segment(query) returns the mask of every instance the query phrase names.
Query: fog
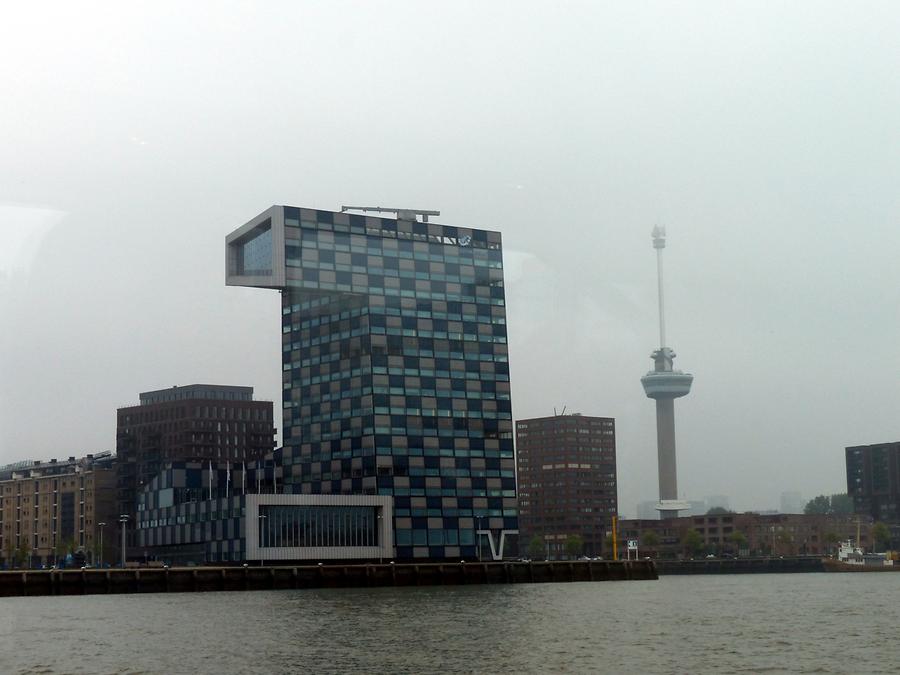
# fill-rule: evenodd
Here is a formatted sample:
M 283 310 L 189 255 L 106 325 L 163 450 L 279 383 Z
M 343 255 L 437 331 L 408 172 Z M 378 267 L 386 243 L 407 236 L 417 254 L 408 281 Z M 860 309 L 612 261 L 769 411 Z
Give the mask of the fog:
M 900 318 L 900 190 L 900 86 L 900 7 L 895 3 L 331 2 L 62 3 L 7 6 L 0 28 L 0 309 L 0 463 L 115 449 L 115 408 L 137 403 L 139 391 L 197 382 L 250 385 L 280 413 L 280 312 L 277 292 L 224 286 L 224 235 L 274 203 L 335 210 L 348 203 L 441 209 L 440 223 L 500 230 L 504 240 L 514 417 L 551 415 L 554 408 L 617 419 L 620 512 L 657 495 L 654 405 L 639 385 L 658 340 L 653 225 L 666 226 L 667 335 L 679 367 L 695 375 L 693 392 L 676 403 L 680 497 L 727 494 L 736 509 L 775 508 L 782 490 L 806 496 L 845 491 L 844 446 L 900 439 L 897 419 Z

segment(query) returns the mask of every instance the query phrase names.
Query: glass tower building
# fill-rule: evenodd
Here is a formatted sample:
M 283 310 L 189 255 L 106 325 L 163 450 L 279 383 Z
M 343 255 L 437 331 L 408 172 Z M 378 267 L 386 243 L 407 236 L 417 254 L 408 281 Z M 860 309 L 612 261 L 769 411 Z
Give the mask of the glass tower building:
M 229 235 L 226 242 L 227 284 L 278 289 L 282 294 L 284 489 L 288 492 L 316 494 L 373 494 L 393 497 L 395 553 L 398 558 L 487 558 L 502 556 L 503 542 L 511 552 L 509 536 L 517 534 L 517 512 L 501 237 L 499 233 L 416 221 L 413 216 L 394 219 L 275 205 Z

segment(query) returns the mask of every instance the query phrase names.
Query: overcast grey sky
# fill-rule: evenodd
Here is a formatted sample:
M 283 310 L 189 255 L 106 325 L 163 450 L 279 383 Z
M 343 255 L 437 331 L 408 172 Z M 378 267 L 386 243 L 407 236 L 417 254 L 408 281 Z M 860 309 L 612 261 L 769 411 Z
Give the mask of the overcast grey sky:
M 686 499 L 726 493 L 738 509 L 776 507 L 781 490 L 798 490 L 806 497 L 845 490 L 844 446 L 899 439 L 900 305 L 900 85 L 900 4 L 893 2 L 519 2 L 167 2 L 18 4 L 4 9 L 0 40 L 0 463 L 115 449 L 115 408 L 136 403 L 139 391 L 195 382 L 253 385 L 259 397 L 280 402 L 280 318 L 278 293 L 224 286 L 224 235 L 274 203 L 336 209 L 348 202 L 441 209 L 443 223 L 501 230 L 504 240 L 515 418 L 552 414 L 554 407 L 617 418 L 620 510 L 631 515 L 637 502 L 657 495 L 654 406 L 639 386 L 657 342 L 655 266 L 649 231 L 658 223 L 668 227 L 667 272 L 668 336 L 679 367 L 696 375 L 693 393 L 676 404 L 680 493 Z

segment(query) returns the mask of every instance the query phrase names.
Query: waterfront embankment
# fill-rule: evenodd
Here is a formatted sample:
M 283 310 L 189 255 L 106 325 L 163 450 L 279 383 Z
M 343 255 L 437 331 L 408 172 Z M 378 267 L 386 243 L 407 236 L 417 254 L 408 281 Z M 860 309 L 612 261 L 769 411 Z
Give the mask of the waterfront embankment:
M 631 561 L 511 562 L 349 564 L 326 564 L 289 566 L 149 568 L 64 570 L 29 570 L 0 572 L 0 596 L 72 595 L 162 592 L 188 592 L 355 587 L 541 583 L 586 581 L 657 580 L 656 566 L 652 560 Z
M 815 556 L 790 556 L 786 557 L 749 557 L 684 560 L 656 560 L 658 575 L 724 574 L 781 573 L 802 573 L 826 571 L 822 558 Z

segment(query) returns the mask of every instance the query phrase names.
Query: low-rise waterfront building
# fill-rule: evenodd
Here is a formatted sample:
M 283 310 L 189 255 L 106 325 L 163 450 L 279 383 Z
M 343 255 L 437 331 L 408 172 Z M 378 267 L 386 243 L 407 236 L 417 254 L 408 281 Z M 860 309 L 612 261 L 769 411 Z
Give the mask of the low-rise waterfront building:
M 118 550 L 113 539 L 115 516 L 115 485 L 114 456 L 107 451 L 77 459 L 73 456 L 64 461 L 26 461 L 0 467 L 0 556 L 5 568 L 51 566 L 70 555 L 80 560 L 94 564 L 107 559 Z M 107 526 L 107 537 L 101 546 L 101 529 Z
M 370 560 L 393 557 L 393 498 L 385 495 L 339 495 L 287 494 L 280 492 L 279 481 L 269 471 L 240 463 L 182 463 L 170 464 L 149 482 L 139 496 L 136 529 L 138 554 L 175 564 L 198 564 L 216 562 L 268 562 L 348 560 Z
M 861 547 L 871 547 L 871 519 L 860 519 L 856 516 L 838 515 L 764 514 L 749 512 L 673 518 L 658 520 L 622 520 L 619 529 L 622 552 L 628 540 L 638 540 L 640 554 L 666 558 L 679 558 L 711 555 L 827 555 L 835 550 L 838 542 L 850 539 L 856 542 L 858 529 Z

